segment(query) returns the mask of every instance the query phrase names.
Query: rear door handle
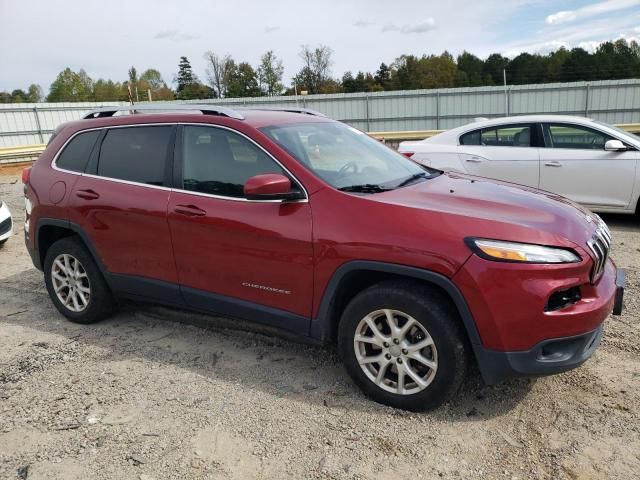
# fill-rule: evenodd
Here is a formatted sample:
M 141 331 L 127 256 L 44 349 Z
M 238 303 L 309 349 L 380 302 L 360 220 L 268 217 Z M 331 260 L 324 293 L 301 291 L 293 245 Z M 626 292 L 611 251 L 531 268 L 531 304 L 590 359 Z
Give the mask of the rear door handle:
M 475 156 L 470 156 L 472 157 L 468 157 L 465 159 L 467 162 L 476 163 L 480 163 L 484 160 L 479 157 Z
M 550 161 L 545 163 L 545 166 L 554 167 L 562 167 L 562 163 L 561 163 L 557 161 Z
M 174 212 L 182 215 L 189 216 L 205 216 L 207 212 L 194 205 L 175 205 Z
M 92 200 L 99 199 L 100 195 L 96 192 L 90 189 L 86 189 L 88 190 L 79 190 L 76 192 L 76 196 L 80 198 L 88 200 Z

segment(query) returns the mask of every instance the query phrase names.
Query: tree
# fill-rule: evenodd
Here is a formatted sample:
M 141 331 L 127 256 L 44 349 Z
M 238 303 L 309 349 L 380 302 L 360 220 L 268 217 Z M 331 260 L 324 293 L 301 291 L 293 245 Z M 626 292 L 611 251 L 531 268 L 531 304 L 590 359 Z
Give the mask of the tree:
M 228 88 L 227 97 L 233 98 L 259 96 L 261 92 L 258 86 L 258 79 L 255 70 L 246 62 L 241 62 L 237 67 L 233 65 L 232 69 L 229 73 Z
M 187 86 L 197 83 L 197 79 L 195 75 L 192 70 L 191 64 L 185 56 L 180 57 L 179 68 L 176 81 L 177 83 L 177 91 L 179 95 Z
M 92 99 L 93 87 L 93 82 L 83 69 L 75 72 L 69 68 L 66 69 L 59 73 L 55 81 L 51 84 L 49 94 L 47 97 L 47 102 L 60 102 L 87 101 Z
M 136 67 L 132 66 L 131 67 L 128 71 L 129 84 L 133 86 L 137 86 L 138 79 Z
M 319 93 L 327 90 L 331 85 L 334 89 L 337 82 L 330 82 L 330 70 L 332 63 L 332 58 L 333 50 L 327 46 L 320 46 L 312 50 L 308 45 L 302 45 L 299 55 L 303 62 L 303 66 L 299 73 L 294 77 L 294 81 L 299 87 L 303 87 L 310 93 Z
M 42 89 L 39 85 L 35 84 L 31 84 L 28 89 L 27 97 L 27 101 L 31 103 L 37 103 L 41 101 L 43 97 L 43 94 Z
M 272 50 L 270 50 L 261 57 L 260 67 L 258 69 L 258 78 L 261 88 L 267 96 L 280 95 L 284 88 L 282 81 L 284 70 L 283 64 L 281 60 L 277 58 Z
M 229 54 L 221 56 L 211 51 L 207 51 L 204 56 L 207 63 L 206 73 L 208 82 L 214 90 L 218 98 L 222 98 L 226 96 L 229 88 L 230 75 L 235 67 L 235 63 Z
M 391 81 L 392 73 L 390 68 L 383 62 L 378 69 L 375 74 L 374 78 L 377 84 L 379 84 L 384 90 L 391 89 Z
M 140 77 L 138 82 L 144 82 L 148 88 L 150 88 L 152 91 L 160 89 L 167 86 L 162 77 L 162 76 L 158 70 L 150 68 L 144 71 Z
M 478 86 L 491 84 L 491 77 L 484 73 L 484 62 L 476 56 L 468 52 L 465 51 L 457 57 L 457 66 L 459 71 L 464 73 L 467 81 L 465 85 L 458 85 L 461 86 Z
M 493 84 L 499 85 L 503 83 L 503 71 L 508 67 L 509 63 L 509 59 L 505 57 L 500 54 L 495 53 L 490 55 L 484 63 L 483 73 L 492 79 Z

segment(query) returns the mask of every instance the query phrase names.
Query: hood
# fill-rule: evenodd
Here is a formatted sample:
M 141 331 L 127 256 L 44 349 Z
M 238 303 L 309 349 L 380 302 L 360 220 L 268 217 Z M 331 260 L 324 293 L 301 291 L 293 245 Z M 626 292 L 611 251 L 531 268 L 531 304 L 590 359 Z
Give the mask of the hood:
M 378 201 L 421 210 L 432 221 L 451 231 L 457 231 L 461 237 L 471 236 L 549 245 L 556 245 L 585 248 L 587 240 L 591 238 L 596 228 L 597 216 L 583 207 L 561 196 L 526 186 L 453 172 L 446 172 L 432 179 L 411 186 L 372 196 Z

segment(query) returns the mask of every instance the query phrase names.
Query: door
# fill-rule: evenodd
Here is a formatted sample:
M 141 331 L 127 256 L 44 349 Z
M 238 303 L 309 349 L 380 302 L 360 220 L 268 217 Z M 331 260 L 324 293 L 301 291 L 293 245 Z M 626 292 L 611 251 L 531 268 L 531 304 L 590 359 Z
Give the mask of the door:
M 269 154 L 245 136 L 223 127 L 187 125 L 181 127 L 176 153 L 179 177 L 175 182 L 183 188 L 172 191 L 169 203 L 168 214 L 179 278 L 185 301 L 194 307 L 239 316 L 257 310 L 261 313 L 251 315 L 256 320 L 307 333 L 309 319 L 311 314 L 313 266 L 311 209 L 307 199 L 295 202 L 265 201 L 247 201 L 243 194 L 244 183 L 252 176 L 267 173 L 282 173 L 292 178 Z M 287 319 L 284 312 L 294 316 Z
M 605 142 L 613 138 L 604 132 L 577 124 L 549 123 L 543 125 L 544 137 L 546 148 L 541 148 L 541 188 L 567 197 L 579 203 L 597 208 L 618 209 L 625 209 L 631 201 L 638 152 L 634 150 L 615 152 L 604 150 Z
M 140 126 L 108 129 L 90 161 L 86 171 L 74 185 L 70 198 L 70 221 L 78 225 L 88 236 L 108 272 L 112 273 L 177 283 L 177 277 L 166 214 L 166 210 L 170 189 L 166 179 L 171 178 L 169 166 L 173 149 L 175 126 Z
M 539 180 L 539 154 L 536 124 L 513 124 L 490 127 L 469 132 L 461 136 L 458 149 L 460 160 L 464 169 L 469 173 L 490 178 L 498 179 L 538 188 Z

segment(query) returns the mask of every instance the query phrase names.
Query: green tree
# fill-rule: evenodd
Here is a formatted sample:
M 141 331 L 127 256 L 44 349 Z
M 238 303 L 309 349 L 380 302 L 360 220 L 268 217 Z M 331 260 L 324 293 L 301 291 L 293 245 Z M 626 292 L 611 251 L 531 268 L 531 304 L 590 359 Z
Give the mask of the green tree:
M 37 103 L 43 100 L 43 94 L 42 89 L 39 85 L 35 84 L 31 84 L 28 88 L 27 95 L 27 101 L 31 103 Z
M 258 69 L 258 80 L 261 88 L 267 96 L 280 95 L 284 88 L 282 81 L 284 70 L 283 64 L 281 60 L 277 58 L 272 50 L 270 50 L 261 57 L 260 65 Z
M 93 81 L 82 68 L 77 73 L 66 67 L 66 69 L 59 73 L 55 81 L 51 84 L 49 94 L 47 97 L 47 102 L 66 102 L 87 101 L 92 99 L 93 87 Z
M 503 83 L 503 71 L 508 68 L 509 63 L 509 59 L 497 53 L 493 53 L 487 58 L 484 63 L 483 71 L 487 78 L 491 78 L 493 84 L 499 85 Z
M 186 56 L 180 57 L 178 74 L 176 78 L 177 88 L 177 99 L 188 99 L 203 98 L 199 96 L 202 92 L 199 82 L 195 74 L 193 73 L 191 65 Z
M 252 68 L 250 64 L 246 62 L 242 62 L 236 66 L 233 66 L 229 74 L 228 91 L 226 96 L 230 98 L 247 97 L 260 96 L 261 92 L 258 85 L 258 79 L 256 71 Z

